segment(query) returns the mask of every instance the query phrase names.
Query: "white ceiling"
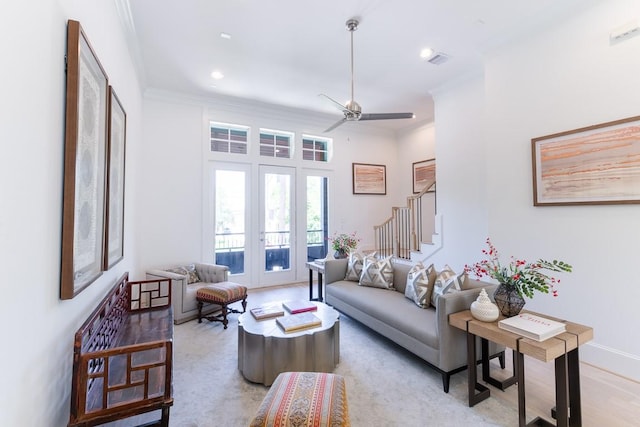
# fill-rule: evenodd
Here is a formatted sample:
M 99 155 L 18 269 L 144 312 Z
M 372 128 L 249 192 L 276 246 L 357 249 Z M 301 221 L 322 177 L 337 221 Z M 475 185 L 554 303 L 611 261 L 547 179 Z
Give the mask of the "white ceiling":
M 364 113 L 414 112 L 417 119 L 381 121 L 375 123 L 395 130 L 434 118 L 430 91 L 470 74 L 482 72 L 482 53 L 515 38 L 521 37 L 571 13 L 587 2 L 575 0 L 281 0 L 118 0 L 126 14 L 127 27 L 134 39 L 134 47 L 145 87 L 207 97 L 218 95 L 231 96 L 330 114 L 337 120 L 343 116 L 332 104 L 317 95 L 323 93 L 341 102 L 350 99 L 350 35 L 345 26 L 347 19 L 355 17 L 361 22 L 354 35 L 355 69 L 355 99 L 361 106 Z M 443 65 L 433 65 L 420 58 L 420 50 L 427 46 L 451 56 Z M 219 81 L 211 77 L 212 70 L 219 70 L 226 76 Z M 220 32 L 231 34 L 231 40 L 221 39 Z

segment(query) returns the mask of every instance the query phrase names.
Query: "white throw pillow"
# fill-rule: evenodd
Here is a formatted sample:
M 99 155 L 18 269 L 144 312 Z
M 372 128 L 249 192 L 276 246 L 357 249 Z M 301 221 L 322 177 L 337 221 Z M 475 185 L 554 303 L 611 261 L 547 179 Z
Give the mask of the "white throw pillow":
M 364 286 L 375 287 L 385 289 L 394 289 L 393 284 L 393 267 L 391 263 L 391 256 L 385 258 L 380 260 L 373 256 L 365 256 L 363 262 L 362 273 L 359 281 L 359 285 Z
M 431 296 L 437 275 L 434 265 L 432 264 L 428 267 L 424 267 L 423 263 L 419 262 L 411 268 L 407 276 L 405 292 L 405 296 L 413 301 L 421 308 L 429 308 L 431 301 Z
M 431 305 L 436 306 L 436 300 L 440 296 L 450 292 L 456 292 L 461 290 L 461 284 L 465 281 L 467 276 L 466 273 L 457 274 L 446 264 L 445 268 L 438 274 L 434 284 L 434 286 L 431 298 Z
M 363 266 L 363 256 L 359 253 L 355 252 L 353 253 L 349 253 L 348 260 L 346 275 L 344 280 L 353 281 L 359 282 Z

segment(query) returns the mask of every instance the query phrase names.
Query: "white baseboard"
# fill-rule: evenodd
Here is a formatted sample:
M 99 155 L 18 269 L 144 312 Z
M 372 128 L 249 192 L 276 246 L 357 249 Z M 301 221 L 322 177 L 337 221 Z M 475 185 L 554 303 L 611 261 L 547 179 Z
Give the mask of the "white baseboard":
M 591 342 L 580 347 L 580 360 L 605 370 L 640 383 L 640 357 L 595 343 Z

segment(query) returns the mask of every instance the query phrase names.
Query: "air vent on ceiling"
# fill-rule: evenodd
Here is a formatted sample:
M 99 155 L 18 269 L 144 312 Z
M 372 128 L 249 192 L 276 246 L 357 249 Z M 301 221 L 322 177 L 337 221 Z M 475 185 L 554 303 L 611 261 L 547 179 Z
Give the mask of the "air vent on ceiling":
M 437 53 L 436 53 L 427 60 L 430 63 L 436 65 L 440 65 L 448 61 L 450 57 L 443 53 L 439 52 Z

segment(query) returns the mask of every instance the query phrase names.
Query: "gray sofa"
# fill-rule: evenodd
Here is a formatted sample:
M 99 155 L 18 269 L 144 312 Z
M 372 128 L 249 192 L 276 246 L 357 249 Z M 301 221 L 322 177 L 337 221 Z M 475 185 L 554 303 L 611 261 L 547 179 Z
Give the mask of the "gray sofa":
M 444 392 L 448 392 L 450 376 L 465 369 L 467 364 L 467 353 L 466 336 L 464 332 L 449 325 L 448 320 L 449 314 L 469 309 L 472 302 L 476 300 L 481 289 L 485 288 L 491 296 L 497 285 L 476 280 L 468 279 L 465 290 L 442 295 L 436 301 L 436 307 L 421 308 L 404 295 L 407 275 L 412 265 L 397 262 L 393 264 L 394 273 L 393 280 L 395 290 L 391 290 L 362 286 L 358 282 L 345 280 L 348 260 L 344 259 L 325 261 L 325 302 L 341 312 L 367 326 L 425 360 L 428 364 L 442 374 Z M 499 357 L 504 369 L 504 347 L 490 343 L 489 351 L 492 357 Z
M 151 280 L 155 280 L 159 278 L 166 278 L 171 279 L 172 305 L 173 309 L 174 323 L 179 324 L 197 318 L 198 314 L 196 295 L 197 290 L 202 287 L 212 283 L 222 282 L 228 280 L 228 267 L 220 265 L 201 263 L 187 263 L 168 266 L 148 270 L 146 274 L 147 279 Z M 189 275 L 166 271 L 169 269 L 174 269 L 187 265 L 194 265 L 199 281 L 194 283 L 189 283 Z M 203 307 L 203 314 L 210 314 L 221 309 L 218 305 L 210 304 Z

